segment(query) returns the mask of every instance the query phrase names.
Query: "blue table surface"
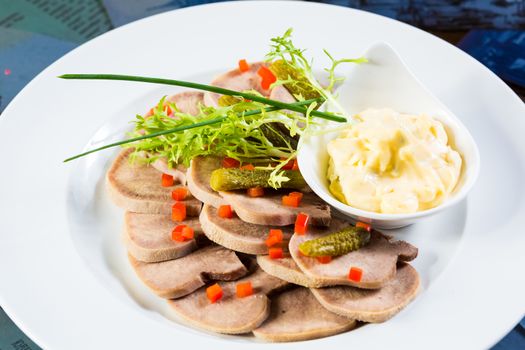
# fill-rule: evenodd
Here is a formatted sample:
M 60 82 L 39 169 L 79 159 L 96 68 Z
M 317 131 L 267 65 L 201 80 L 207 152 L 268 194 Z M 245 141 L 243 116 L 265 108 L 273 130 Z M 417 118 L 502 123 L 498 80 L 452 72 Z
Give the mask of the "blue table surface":
M 212 0 L 27 0 L 0 0 L 0 113 L 9 102 L 30 80 L 51 63 L 78 45 L 106 31 L 138 19 L 169 10 L 216 1 Z M 480 0 L 458 1 L 425 1 L 419 0 L 405 1 L 393 0 L 371 1 L 349 0 L 327 0 L 322 2 L 363 9 L 397 19 L 431 31 L 470 31 L 457 45 L 486 65 L 503 79 L 515 86 L 525 87 L 525 31 L 516 29 L 525 28 L 525 0 L 484 1 Z M 0 308 L 0 350 L 15 349 L 40 349 L 9 318 Z M 510 333 L 494 346 L 493 350 L 525 349 L 525 317 Z M 477 27 L 492 29 L 470 30 Z

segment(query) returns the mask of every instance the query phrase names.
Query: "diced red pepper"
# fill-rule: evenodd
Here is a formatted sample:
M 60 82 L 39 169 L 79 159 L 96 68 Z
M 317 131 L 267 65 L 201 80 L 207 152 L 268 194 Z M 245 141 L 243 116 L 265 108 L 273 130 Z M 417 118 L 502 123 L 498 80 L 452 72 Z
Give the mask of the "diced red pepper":
M 240 167 L 241 170 L 254 170 L 255 168 L 253 164 L 249 163 Z
M 278 80 L 271 70 L 264 66 L 261 66 L 257 72 L 257 73 L 262 79 L 261 83 L 261 87 L 266 90 L 270 88 L 271 84 L 272 84 Z
M 294 159 L 290 160 L 281 168 L 284 170 L 292 170 L 294 164 L 294 160 L 292 160 Z M 286 160 L 286 158 L 281 158 L 281 160 Z
M 194 231 L 191 227 L 185 226 L 187 227 L 182 228 L 181 234 L 184 239 L 190 240 L 194 238 Z
M 248 188 L 247 191 L 247 195 L 251 197 L 260 197 L 264 195 L 264 189 L 261 187 L 254 187 L 252 188 Z
M 331 256 L 319 256 L 321 257 L 317 257 L 317 261 L 322 264 L 326 264 L 331 262 L 332 258 Z
M 265 241 L 265 243 L 267 247 L 271 247 L 280 243 L 279 238 L 276 236 L 269 236 Z
M 222 159 L 222 166 L 225 168 L 237 168 L 240 166 L 240 162 L 234 158 L 226 157 Z
M 253 288 L 251 282 L 247 281 L 249 282 L 243 282 L 237 283 L 236 288 L 236 293 L 237 297 L 241 298 L 249 296 L 253 294 Z
M 179 187 L 172 191 L 172 198 L 177 201 L 182 201 L 187 197 L 188 193 L 188 191 L 186 187 Z
M 297 171 L 299 170 L 298 160 L 296 159 L 294 159 L 293 163 L 292 170 Z
M 173 229 L 171 239 L 172 237 L 172 240 L 180 242 L 184 242 L 185 240 L 185 239 L 182 234 L 182 230 L 186 227 L 188 226 L 184 225 L 178 225 Z
M 273 248 L 269 248 L 269 257 L 272 259 L 279 259 L 283 257 L 283 249 L 279 247 L 275 247 Z
M 161 179 L 161 185 L 164 187 L 170 187 L 174 185 L 174 178 L 172 175 L 166 174 L 163 173 Z
M 283 240 L 283 233 L 281 229 L 270 229 L 269 236 L 269 237 L 273 237 L 274 236 L 278 238 L 279 242 L 282 242 Z
M 186 207 L 185 203 L 181 202 L 176 202 L 172 207 L 172 220 L 175 221 L 179 221 L 177 222 L 184 221 L 186 218 Z
M 297 197 L 301 199 L 303 198 L 303 193 L 295 191 L 294 192 L 290 192 L 289 195 L 289 196 L 293 197 Z
M 165 103 L 164 106 L 164 110 L 167 116 L 171 116 L 173 112 L 170 106 L 168 105 L 170 104 Z
M 233 211 L 230 205 L 220 205 L 218 209 L 218 216 L 222 218 L 233 218 Z
M 240 72 L 244 72 L 249 71 L 250 67 L 246 60 L 244 59 L 240 59 L 238 63 L 239 70 Z
M 348 275 L 349 280 L 356 282 L 360 282 L 362 278 L 363 273 L 362 269 L 355 267 L 351 267 Z
M 294 230 L 296 234 L 303 235 L 306 233 L 309 220 L 309 216 L 307 214 L 303 213 L 299 213 L 296 218 Z
M 221 299 L 223 295 L 223 291 L 219 284 L 215 282 L 215 284 L 210 286 L 206 288 L 206 292 L 207 296 L 211 303 L 214 303 Z
M 281 229 L 270 229 L 270 231 L 268 237 L 265 242 L 265 244 L 269 247 L 270 247 L 274 246 L 283 242 L 283 233 Z
M 295 196 L 286 195 L 282 197 L 282 203 L 284 206 L 295 207 L 299 207 L 301 199 L 300 197 L 296 196 Z
M 361 222 L 357 222 L 355 226 L 358 227 L 363 228 L 369 232 L 371 231 L 371 225 L 367 223 Z

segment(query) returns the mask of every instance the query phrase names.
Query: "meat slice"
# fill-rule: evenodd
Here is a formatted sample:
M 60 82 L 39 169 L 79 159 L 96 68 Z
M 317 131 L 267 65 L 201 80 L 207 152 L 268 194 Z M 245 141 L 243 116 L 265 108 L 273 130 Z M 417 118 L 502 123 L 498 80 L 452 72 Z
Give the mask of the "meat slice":
M 321 305 L 307 288 L 298 287 L 292 290 L 281 293 L 271 298 L 271 310 L 270 315 L 264 323 L 253 331 L 255 336 L 262 339 L 274 342 L 284 342 L 314 339 L 328 336 L 344 332 L 353 329 L 356 324 L 355 320 L 340 316 L 325 309 Z
M 236 217 L 230 219 L 226 218 L 222 218 L 217 215 L 217 209 L 209 205 L 205 204 L 199 217 L 203 232 L 210 240 L 227 248 L 237 251 L 249 254 L 268 254 L 268 248 L 265 243 L 270 230 L 274 226 L 258 225 L 247 223 Z M 284 247 L 287 246 L 288 241 L 293 233 L 293 226 L 282 227 Z
M 213 190 L 210 185 L 210 177 L 213 170 L 220 168 L 222 163 L 221 158 L 208 156 L 209 157 L 195 157 L 192 161 L 187 173 L 187 184 L 189 189 L 194 196 L 204 203 L 217 208 L 222 205 L 227 204 L 223 198 L 219 194 L 219 193 Z
M 186 173 L 187 169 L 183 164 L 179 164 L 174 167 L 169 166 L 168 162 L 166 158 L 159 158 L 151 163 L 151 166 L 161 173 L 168 174 L 174 177 L 176 182 L 184 185 L 187 181 Z
M 279 191 L 269 191 L 262 197 L 248 197 L 245 192 L 219 192 L 225 201 L 230 204 L 236 213 L 243 221 L 254 224 L 262 225 L 285 226 L 294 224 L 298 213 L 302 212 L 308 214 L 310 225 L 328 227 L 331 221 L 330 207 L 321 199 L 312 193 L 304 193 L 299 207 L 290 207 L 282 205 L 282 199 L 283 193 Z
M 114 161 L 107 174 L 106 179 L 107 187 L 111 198 L 116 205 L 128 211 L 141 213 L 162 214 L 170 214 L 174 203 L 170 193 L 178 186 L 166 187 L 161 187 L 161 173 L 152 167 L 145 164 L 138 160 L 131 164 L 129 160 L 129 156 L 133 151 L 133 149 L 126 149 L 121 152 Z M 201 202 L 190 195 L 185 200 L 187 216 L 198 216 L 201 208 Z
M 272 89 L 269 98 L 275 100 L 276 100 L 287 103 L 292 103 L 296 102 L 296 100 L 293 96 L 284 86 L 280 85 L 278 85 Z
M 380 289 L 376 290 L 365 290 L 347 286 L 339 286 L 317 289 L 312 289 L 312 293 L 316 298 L 326 309 L 343 316 L 366 322 L 372 322 L 374 323 L 383 322 L 391 318 L 406 306 L 416 297 L 419 287 L 419 276 L 416 270 L 408 264 L 400 264 L 394 279 L 390 281 Z
M 219 301 L 212 303 L 208 300 L 205 287 L 183 298 L 174 300 L 168 302 L 174 312 L 181 318 L 193 326 L 218 333 L 231 334 L 238 334 L 247 333 L 258 327 L 268 316 L 270 312 L 270 299 L 266 296 L 274 291 L 283 289 L 288 283 L 265 273 L 258 268 L 253 274 L 234 282 L 219 283 L 223 291 L 223 296 Z M 236 283 L 251 281 L 254 295 L 241 298 L 236 296 Z
M 148 287 L 160 297 L 169 299 L 182 297 L 193 292 L 203 286 L 207 280 L 235 280 L 245 275 L 248 271 L 233 251 L 224 248 L 219 246 L 209 246 L 198 250 L 184 257 L 178 259 L 155 263 L 146 263 L 138 261 L 130 255 L 128 256 L 132 266 L 139 277 Z
M 204 93 L 197 91 L 186 91 L 168 97 L 165 101 L 174 103 L 180 112 L 190 114 L 195 116 L 198 115 L 200 105 L 203 105 L 203 101 Z M 182 184 L 186 184 L 186 168 L 184 165 L 180 164 L 174 167 L 170 167 L 167 160 L 164 158 L 160 158 L 150 164 L 155 168 L 161 172 L 174 176 L 177 181 Z
M 289 254 L 284 254 L 284 257 L 280 259 L 272 259 L 267 255 L 261 255 L 257 256 L 257 263 L 266 273 L 291 283 L 305 287 L 320 287 L 324 286 L 322 279 L 316 279 L 308 276 L 301 271 Z
M 334 257 L 330 263 L 326 264 L 322 264 L 315 258 L 305 256 L 299 253 L 299 246 L 302 242 L 322 236 L 337 230 L 328 230 L 324 232 L 310 230 L 304 235 L 293 235 L 289 244 L 289 250 L 292 257 L 302 271 L 308 276 L 318 280 L 322 280 L 324 285 L 351 285 L 359 288 L 372 289 L 380 288 L 386 284 L 395 277 L 396 271 L 396 265 L 398 261 L 410 261 L 416 258 L 418 252 L 417 248 L 404 241 L 395 241 L 390 237 L 382 234 L 376 231 L 372 231 L 370 242 L 364 247 L 341 256 Z M 348 277 L 350 267 L 362 268 L 363 274 L 360 282 L 351 281 Z
M 199 91 L 186 91 L 168 97 L 165 102 L 170 102 L 174 103 L 180 112 L 188 114 L 195 116 L 199 114 L 199 107 L 203 104 L 204 100 L 204 93 Z
M 191 218 L 180 223 L 189 226 L 194 230 L 195 238 L 182 242 L 175 241 L 171 238 L 171 234 L 176 224 L 171 219 L 171 215 L 159 214 L 149 214 L 126 212 L 124 220 L 124 240 L 129 253 L 136 259 L 143 262 L 158 262 L 175 259 L 188 255 L 197 248 L 197 239 L 202 233 L 200 222 L 197 218 Z
M 264 63 L 262 62 L 251 63 L 249 71 L 242 72 L 238 69 L 232 70 L 215 78 L 211 83 L 211 85 L 237 91 L 242 91 L 255 90 L 259 92 L 264 96 L 268 96 L 269 90 L 262 89 L 261 84 L 261 77 L 257 76 L 257 72 Z M 221 95 L 216 93 L 206 92 L 204 95 L 204 102 L 205 106 L 218 107 L 218 101 Z

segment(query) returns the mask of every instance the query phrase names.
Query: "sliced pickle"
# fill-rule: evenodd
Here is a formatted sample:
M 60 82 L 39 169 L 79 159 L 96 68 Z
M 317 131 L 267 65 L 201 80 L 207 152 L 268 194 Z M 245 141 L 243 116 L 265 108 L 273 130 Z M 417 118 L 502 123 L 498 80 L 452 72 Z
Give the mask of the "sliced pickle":
M 321 97 L 320 93 L 314 88 L 304 74 L 294 68 L 283 60 L 279 60 L 272 62 L 269 68 L 276 76 L 280 80 L 287 80 L 290 78 L 295 81 L 292 83 L 287 83 L 283 84 L 286 89 L 294 96 L 302 96 L 305 100 L 318 98 Z
M 244 189 L 259 187 L 267 188 L 271 187 L 268 182 L 270 178 L 271 170 L 262 170 L 258 169 L 252 170 L 247 170 L 235 168 L 219 168 L 212 172 L 210 180 L 210 185 L 214 191 L 226 191 Z M 282 188 L 299 189 L 303 189 L 306 185 L 306 183 L 299 171 L 285 170 L 283 174 L 291 180 L 282 183 Z
M 370 239 L 370 232 L 362 228 L 350 226 L 337 232 L 316 239 L 305 241 L 299 245 L 299 249 L 302 254 L 311 257 L 332 256 L 339 256 L 359 249 L 367 244 Z

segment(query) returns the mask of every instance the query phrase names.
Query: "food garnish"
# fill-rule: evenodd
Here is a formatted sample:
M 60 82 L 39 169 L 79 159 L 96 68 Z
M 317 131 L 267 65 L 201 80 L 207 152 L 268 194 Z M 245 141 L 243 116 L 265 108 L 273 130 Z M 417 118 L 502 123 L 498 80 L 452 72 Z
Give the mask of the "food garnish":
M 367 244 L 370 240 L 370 232 L 362 228 L 350 226 L 337 232 L 329 234 L 325 236 L 303 242 L 299 245 L 299 249 L 302 254 L 309 257 L 334 256 L 339 256 L 361 248 Z
M 237 297 L 242 298 L 252 295 L 253 295 L 253 289 L 252 284 L 249 280 L 248 282 L 240 282 L 236 284 L 236 293 Z
M 223 291 L 219 284 L 217 283 L 216 283 L 206 288 L 206 293 L 208 298 L 211 303 L 214 303 L 221 299 L 223 295 Z
M 249 71 L 250 67 L 246 60 L 247 59 L 240 59 L 238 63 L 239 70 L 240 72 L 244 72 Z
M 327 264 L 331 262 L 332 258 L 331 256 L 318 256 L 320 257 L 316 257 L 317 261 L 322 264 Z
M 184 221 L 186 218 L 186 204 L 182 202 L 176 202 L 172 207 L 172 220 L 178 222 Z
M 304 213 L 299 213 L 297 216 L 294 227 L 294 231 L 296 234 L 303 235 L 306 233 L 307 228 L 309 220 L 309 215 L 308 215 Z
M 370 224 L 368 223 L 366 223 L 358 221 L 359 222 L 356 222 L 355 226 L 361 228 L 362 228 L 368 231 L 369 233 L 371 230 L 372 229 Z
M 360 282 L 362 278 L 363 272 L 363 270 L 359 268 L 355 267 L 351 267 L 349 271 L 348 278 L 350 280 L 356 282 Z
M 264 194 L 264 188 L 262 187 L 256 186 L 258 187 L 252 187 L 247 189 L 247 195 L 250 197 L 262 197 Z
M 266 246 L 270 247 L 274 246 L 283 242 L 283 234 L 282 230 L 278 229 L 270 229 L 270 231 L 268 237 L 265 242 Z
M 229 218 L 227 219 L 233 218 L 233 211 L 230 205 L 220 205 L 218 209 L 218 216 L 222 218 Z
M 261 80 L 261 85 L 263 89 L 267 90 L 270 88 L 271 84 L 275 83 L 277 81 L 277 77 L 275 76 L 271 70 L 264 66 L 262 66 L 257 72 L 257 74 L 261 77 L 262 81 Z
M 187 225 L 178 225 L 173 229 L 172 233 L 172 237 L 171 235 L 172 240 L 179 242 L 183 242 L 187 239 L 186 238 L 183 234 L 183 230 L 188 227 L 187 226 Z
M 188 189 L 185 187 L 178 187 L 172 191 L 172 198 L 176 201 L 183 201 L 188 195 Z
M 300 192 L 292 192 L 288 195 L 286 195 L 282 197 L 282 204 L 285 206 L 295 207 L 299 207 L 303 194 Z
M 136 76 L 107 74 L 63 74 L 60 78 L 69 79 L 112 80 L 141 82 L 179 86 L 206 91 L 228 96 L 228 103 L 217 108 L 200 106 L 199 115 L 190 115 L 179 110 L 176 105 L 161 99 L 150 115 L 137 117 L 135 130 L 128 139 L 103 146 L 64 160 L 67 162 L 97 151 L 117 146 L 133 147 L 136 152 L 147 153 L 149 163 L 159 158 L 165 158 L 171 166 L 181 164 L 188 166 L 191 158 L 210 155 L 232 158 L 241 161 L 245 159 L 264 160 L 278 165 L 268 167 L 272 171 L 267 183 L 274 188 L 279 188 L 289 180 L 282 172 L 282 167 L 297 156 L 297 137 L 308 132 L 310 126 L 318 123 L 313 117 L 339 122 L 347 122 L 344 112 L 340 107 L 336 112 L 316 110 L 325 100 L 331 101 L 331 106 L 338 106 L 331 90 L 340 79 L 335 76 L 334 70 L 340 63 L 347 62 L 357 63 L 366 62 L 364 58 L 335 60 L 325 51 L 332 62 L 331 68 L 325 70 L 329 73 L 329 84 L 324 88 L 314 75 L 310 61 L 304 55 L 305 51 L 295 47 L 291 40 L 292 29 L 289 29 L 283 36 L 272 39 L 271 51 L 265 56 L 269 67 L 263 66 L 258 70 L 264 89 L 270 89 L 281 84 L 290 91 L 298 102 L 287 103 L 265 97 L 256 91 L 236 91 L 220 87 L 179 80 Z M 243 72 L 251 69 L 245 60 L 239 60 L 239 70 Z M 293 169 L 298 169 L 294 161 Z
M 250 170 L 231 168 L 220 168 L 213 171 L 210 180 L 210 185 L 213 190 L 218 191 L 227 191 L 252 188 L 255 187 L 267 188 L 271 187 L 269 182 L 272 175 L 272 170 L 256 169 Z M 281 188 L 304 189 L 307 184 L 300 173 L 296 171 L 281 171 L 281 176 L 285 177 L 289 180 L 281 182 Z
M 170 187 L 174 185 L 174 179 L 172 175 L 164 174 L 162 174 L 161 179 L 161 186 L 166 187 Z
M 269 248 L 269 257 L 272 259 L 279 259 L 283 258 L 283 249 L 279 247 L 271 247 L 273 248 Z
M 222 161 L 222 167 L 225 168 L 236 168 L 240 167 L 240 162 L 237 160 L 233 158 L 228 157 L 224 157 Z

